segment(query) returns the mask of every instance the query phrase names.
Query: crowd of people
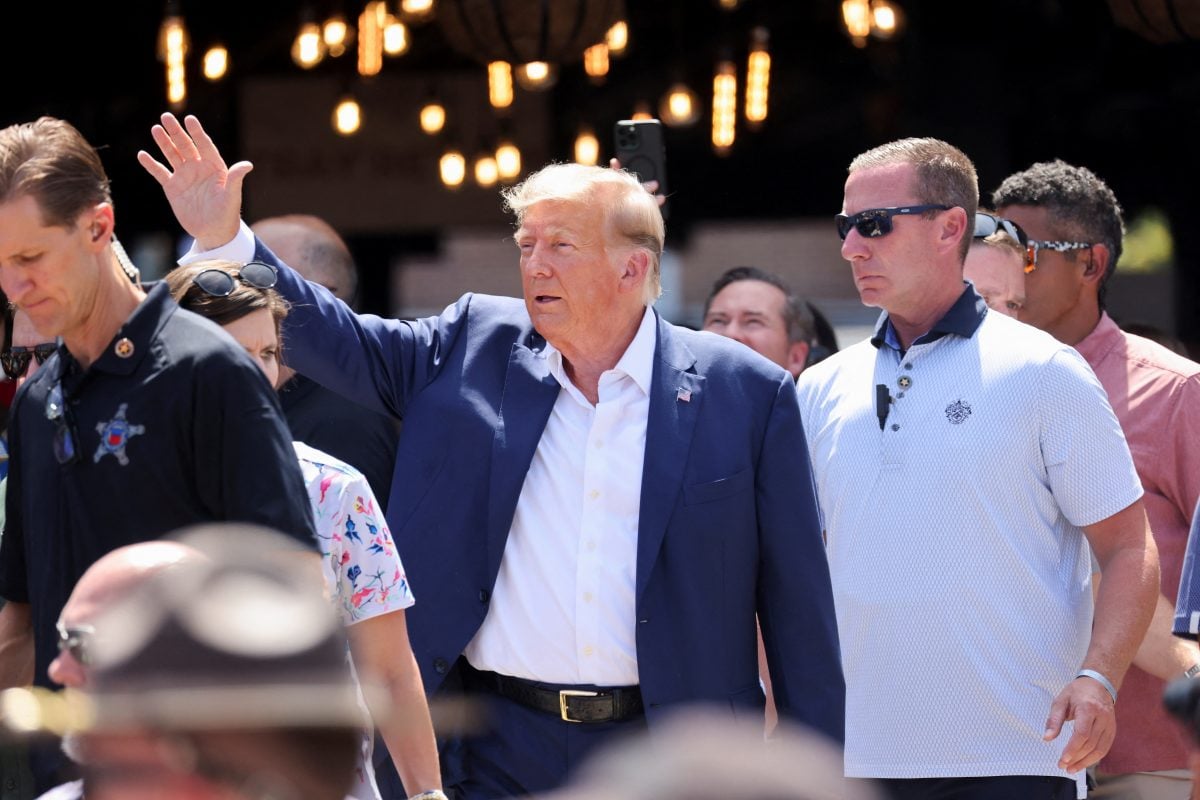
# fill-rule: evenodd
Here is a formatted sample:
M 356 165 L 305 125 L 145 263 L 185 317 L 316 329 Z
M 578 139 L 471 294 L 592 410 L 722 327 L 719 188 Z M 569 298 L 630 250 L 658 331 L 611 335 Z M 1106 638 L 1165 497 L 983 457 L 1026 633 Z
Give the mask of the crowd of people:
M 936 138 L 890 141 L 853 159 L 834 228 L 863 304 L 882 311 L 871 338 L 840 348 L 828 319 L 774 273 L 735 265 L 713 283 L 699 332 L 655 312 L 665 234 L 659 196 L 622 169 L 552 163 L 501 194 L 513 220 L 523 299 L 466 294 L 437 317 L 404 321 L 356 313 L 352 253 L 330 225 L 306 214 L 243 222 L 242 187 L 253 165 L 227 162 L 196 118 L 164 114 L 137 160 L 158 183 L 192 247 L 163 281 L 144 283 L 118 241 L 109 182 L 95 150 L 69 122 L 46 118 L 0 130 L 0 285 L 9 308 L 2 366 L 18 387 L 8 417 L 0 598 L 0 721 L 27 746 L 30 783 L 48 798 L 190 798 L 819 797 L 962 800 L 1192 797 L 1200 721 L 1191 689 L 1200 671 L 1200 580 L 1187 548 L 1200 546 L 1200 363 L 1118 325 L 1104 310 L 1125 227 L 1117 197 L 1091 170 L 1056 160 L 1006 177 L 982 209 L 976 171 L 967 154 Z

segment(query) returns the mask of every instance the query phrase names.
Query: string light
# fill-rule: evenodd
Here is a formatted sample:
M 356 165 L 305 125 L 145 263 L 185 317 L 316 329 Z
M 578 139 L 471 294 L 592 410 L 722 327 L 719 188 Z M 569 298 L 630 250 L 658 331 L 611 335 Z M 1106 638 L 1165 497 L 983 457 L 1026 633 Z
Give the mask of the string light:
M 768 111 L 769 82 L 771 58 L 767 49 L 768 33 L 765 28 L 760 27 L 753 29 L 752 42 L 747 62 L 745 115 L 748 122 L 756 125 L 765 121 Z
M 717 154 L 726 154 L 734 143 L 737 107 L 736 96 L 736 66 L 731 61 L 722 61 L 718 65 L 713 84 L 712 131 L 712 142 Z
M 497 109 L 509 107 L 513 101 L 513 87 L 511 66 L 508 62 L 500 61 L 493 61 L 488 64 L 489 101 L 492 106 Z
M 633 113 L 631 115 L 631 120 L 651 120 L 654 118 L 648 102 L 643 101 L 639 101 L 635 104 Z
M 214 82 L 221 79 L 227 74 L 229 62 L 228 49 L 218 43 L 207 50 L 203 58 L 203 73 L 206 79 Z
M 451 149 L 442 155 L 439 162 L 440 177 L 444 185 L 450 188 L 457 188 L 463 184 L 466 174 L 466 161 L 462 153 Z
M 502 180 L 509 181 L 513 180 L 521 174 L 521 152 L 511 140 L 502 140 L 499 144 L 496 151 L 496 158 L 499 176 Z
M 358 60 L 357 69 L 360 75 L 367 77 L 377 75 L 382 69 L 384 46 L 384 29 L 387 23 L 387 4 L 382 0 L 375 0 L 367 3 L 358 21 Z
M 671 86 L 660 102 L 659 109 L 659 115 L 664 124 L 674 127 L 681 127 L 693 124 L 699 119 L 701 109 L 699 96 L 685 84 L 681 82 Z
M 349 27 L 344 17 L 340 14 L 332 16 L 326 20 L 322 28 L 322 39 L 330 57 L 338 57 L 344 54 L 349 36 Z
M 293 44 L 291 55 L 294 62 L 302 68 L 309 69 L 317 65 L 325 56 L 326 50 L 321 29 L 315 22 L 306 22 L 301 27 Z
M 591 129 L 585 127 L 580 129 L 574 143 L 574 161 L 582 165 L 593 166 L 599 162 L 599 141 Z
M 429 101 L 421 108 L 419 117 L 421 129 L 427 134 L 433 135 L 438 133 L 444 128 L 446 120 L 446 112 L 444 107 L 438 101 Z
M 866 39 L 871 31 L 871 12 L 869 0 L 843 0 L 841 8 L 844 24 L 848 34 L 856 47 L 865 47 Z
M 344 136 L 352 135 L 360 129 L 362 121 L 360 104 L 351 96 L 347 95 L 341 99 L 335 108 L 333 116 L 333 126 L 338 133 Z
M 628 26 L 627 22 L 623 20 L 619 20 L 612 25 L 605 34 L 605 41 L 611 55 L 618 56 L 623 55 L 628 45 Z
M 609 49 L 607 44 L 601 43 L 586 48 L 583 53 L 583 63 L 586 74 L 595 80 L 602 81 L 609 71 Z
M 419 23 L 427 21 L 433 16 L 434 10 L 434 0 L 401 0 L 400 9 L 406 20 L 413 23 Z
M 540 61 L 534 61 L 520 65 L 516 71 L 516 80 L 524 89 L 538 91 L 547 89 L 553 86 L 557 78 L 557 68 L 548 62 Z
M 166 65 L 167 99 L 172 110 L 179 111 L 183 106 L 187 95 L 185 64 L 185 59 L 189 46 L 189 39 L 183 20 L 174 3 L 170 3 L 159 33 L 158 56 Z
M 474 175 L 476 183 L 480 186 L 486 188 L 495 185 L 499 179 L 499 172 L 496 160 L 492 155 L 485 154 L 477 157 L 474 166 Z
M 903 13 L 900 7 L 887 0 L 874 0 L 871 7 L 871 19 L 872 27 L 871 34 L 879 39 L 886 40 L 893 38 L 899 33 L 903 26 Z
M 396 17 L 389 14 L 383 31 L 383 51 L 390 56 L 401 55 L 409 49 L 409 40 L 407 27 Z

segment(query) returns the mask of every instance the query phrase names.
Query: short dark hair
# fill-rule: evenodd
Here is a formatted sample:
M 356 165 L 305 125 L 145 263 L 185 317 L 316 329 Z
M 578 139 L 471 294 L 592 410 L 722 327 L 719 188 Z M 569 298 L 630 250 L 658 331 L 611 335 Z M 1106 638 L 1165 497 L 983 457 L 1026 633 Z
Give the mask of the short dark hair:
M 1114 194 L 1104 181 L 1087 168 L 1074 166 L 1058 159 L 1048 162 L 1039 162 L 1006 178 L 992 194 L 992 205 L 998 208 L 1021 205 L 1045 208 L 1056 225 L 1063 228 L 1054 235 L 1075 238 L 1081 237 L 1091 242 L 1105 244 L 1111 254 L 1107 268 L 1098 288 L 1100 307 L 1104 307 L 1107 284 L 1116 268 L 1122 249 L 1122 240 L 1125 228 L 1122 209 Z
M 787 328 L 789 343 L 801 342 L 812 343 L 816 337 L 814 320 L 808 304 L 794 292 L 782 278 L 775 274 L 752 266 L 737 266 L 726 271 L 715 281 L 705 302 L 704 314 L 706 318 L 714 297 L 732 283 L 749 280 L 760 281 L 780 289 L 785 297 L 783 316 Z
M 97 152 L 76 128 L 63 120 L 50 117 L 42 117 L 33 122 L 12 125 L 0 131 L 0 202 L 7 202 L 23 196 L 31 196 L 38 203 L 45 225 L 72 227 L 82 212 L 98 204 L 111 201 L 109 181 Z

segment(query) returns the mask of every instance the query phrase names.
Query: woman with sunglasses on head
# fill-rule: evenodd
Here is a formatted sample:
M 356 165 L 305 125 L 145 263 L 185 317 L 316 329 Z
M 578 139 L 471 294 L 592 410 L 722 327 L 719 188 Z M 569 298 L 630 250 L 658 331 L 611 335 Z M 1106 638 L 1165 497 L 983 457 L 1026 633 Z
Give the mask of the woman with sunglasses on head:
M 363 676 L 387 686 L 395 711 L 378 725 L 408 793 L 418 798 L 443 798 L 435 741 L 420 674 L 408 640 L 404 611 L 414 601 L 385 520 L 364 476 L 357 469 L 300 442 L 293 443 L 309 491 L 327 586 L 348 627 L 353 660 Z M 179 306 L 216 322 L 248 352 L 273 387 L 278 383 L 281 352 L 280 327 L 288 311 L 287 303 L 273 288 L 277 277 L 274 267 L 256 262 L 202 261 L 173 270 L 165 280 Z M 354 797 L 377 798 L 368 734 L 364 737 L 363 760 Z

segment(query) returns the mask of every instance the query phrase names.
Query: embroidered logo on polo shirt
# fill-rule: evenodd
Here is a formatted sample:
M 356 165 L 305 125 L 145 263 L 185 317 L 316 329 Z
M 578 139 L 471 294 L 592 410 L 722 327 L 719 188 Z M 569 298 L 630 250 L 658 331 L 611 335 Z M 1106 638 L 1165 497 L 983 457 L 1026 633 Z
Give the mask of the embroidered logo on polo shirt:
M 956 425 L 963 423 L 972 413 L 972 408 L 968 402 L 959 399 L 946 407 L 945 413 L 949 422 Z
M 143 425 L 131 425 L 126 418 L 127 404 L 121 403 L 113 420 L 97 423 L 96 429 L 100 436 L 100 443 L 94 455 L 94 463 L 98 463 L 106 454 L 112 454 L 121 466 L 128 465 L 129 459 L 125 450 L 127 441 L 134 436 L 142 434 L 146 431 Z

